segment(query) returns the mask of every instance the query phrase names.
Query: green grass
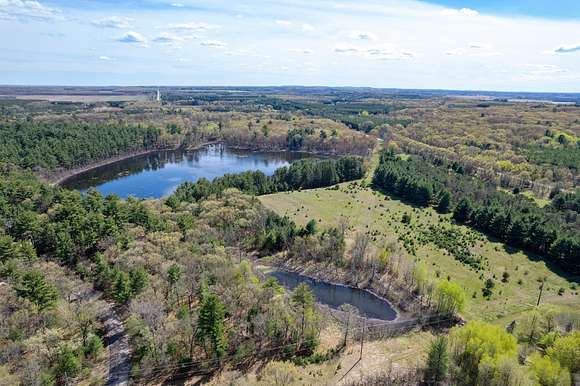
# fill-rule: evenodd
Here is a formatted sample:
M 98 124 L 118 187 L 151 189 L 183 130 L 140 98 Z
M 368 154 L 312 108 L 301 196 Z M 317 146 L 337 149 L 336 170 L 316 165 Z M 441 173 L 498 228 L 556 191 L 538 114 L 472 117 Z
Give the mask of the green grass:
M 469 305 L 463 315 L 468 319 L 484 319 L 490 321 L 502 321 L 513 318 L 535 306 L 538 294 L 537 278 L 546 277 L 547 281 L 541 303 L 551 303 L 555 308 L 568 311 L 580 308 L 580 289 L 570 290 L 572 283 L 548 268 L 545 263 L 539 260 L 534 261 L 522 251 L 508 251 L 502 243 L 490 241 L 483 236 L 483 241 L 477 243 L 472 252 L 479 254 L 489 261 L 489 268 L 483 272 L 483 279 L 473 270 L 457 261 L 450 255 L 431 244 L 417 248 L 415 259 L 425 261 L 432 277 L 436 279 L 436 272 L 442 278 L 449 277 L 463 286 L 469 298 Z M 416 209 L 398 200 L 389 198 L 368 188 L 347 189 L 347 183 L 339 185 L 340 190 L 324 189 L 279 193 L 260 197 L 261 201 L 268 207 L 283 215 L 287 215 L 297 223 L 302 225 L 312 219 L 319 221 L 322 226 L 336 225 L 341 215 L 348 217 L 355 229 L 365 231 L 378 231 L 383 238 L 397 238 L 400 233 L 405 231 L 416 232 L 412 227 L 401 224 L 401 218 L 404 212 L 412 214 L 412 225 L 415 229 L 421 224 L 425 225 L 439 223 L 442 216 L 432 209 Z M 495 286 L 493 295 L 490 300 L 483 299 L 481 292 L 485 279 L 495 276 Z M 504 284 L 501 280 L 504 270 L 510 274 L 509 281 Z M 563 296 L 558 295 L 558 288 L 565 288 Z M 467 233 L 468 228 L 460 226 Z

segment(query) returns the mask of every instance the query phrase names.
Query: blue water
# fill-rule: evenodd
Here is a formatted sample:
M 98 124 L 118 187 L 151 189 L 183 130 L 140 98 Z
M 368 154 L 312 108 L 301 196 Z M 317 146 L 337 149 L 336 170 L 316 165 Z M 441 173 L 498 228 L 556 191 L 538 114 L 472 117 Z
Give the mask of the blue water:
M 208 146 L 198 150 L 189 151 L 179 150 L 157 152 L 134 157 L 90 170 L 66 180 L 61 186 L 71 189 L 76 189 L 84 192 L 90 188 L 94 188 L 104 194 L 115 194 L 123 198 L 130 196 L 141 198 L 159 198 L 169 195 L 182 183 L 188 181 L 194 182 L 203 177 L 210 180 L 228 173 L 236 173 L 259 170 L 270 176 L 277 168 L 288 165 L 292 160 L 303 158 L 303 154 L 284 152 L 271 153 L 263 152 L 253 152 L 230 149 L 221 144 Z
M 272 271 L 267 273 L 278 280 L 282 286 L 291 291 L 303 282 L 309 285 L 313 291 L 317 301 L 334 309 L 338 309 L 342 304 L 349 304 L 358 308 L 360 315 L 367 318 L 389 321 L 394 320 L 397 316 L 396 312 L 387 301 L 367 291 L 355 288 L 323 282 L 296 273 L 284 271 Z

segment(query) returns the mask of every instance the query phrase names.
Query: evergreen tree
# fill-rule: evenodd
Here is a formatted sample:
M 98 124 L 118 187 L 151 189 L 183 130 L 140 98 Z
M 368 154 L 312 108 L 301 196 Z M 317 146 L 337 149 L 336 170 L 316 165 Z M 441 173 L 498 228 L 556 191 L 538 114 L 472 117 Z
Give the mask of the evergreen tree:
M 120 304 L 124 304 L 131 298 L 132 292 L 131 285 L 131 281 L 128 275 L 124 272 L 120 271 L 116 271 L 115 275 L 115 279 L 112 290 L 112 296 L 115 301 Z
M 431 345 L 429 350 L 427 362 L 427 382 L 432 382 L 436 385 L 447 377 L 449 366 L 449 355 L 447 349 L 447 339 L 444 337 L 438 337 Z
M 450 208 L 451 200 L 451 195 L 449 191 L 445 190 L 441 192 L 439 202 L 437 207 L 437 211 L 440 213 L 448 213 Z
M 56 373 L 59 378 L 65 384 L 71 384 L 71 379 L 78 375 L 81 369 L 81 363 L 76 353 L 68 346 L 63 346 L 58 354 L 57 362 Z
M 38 309 L 42 310 L 54 305 L 57 299 L 58 293 L 55 287 L 51 284 L 47 282 L 43 274 L 37 271 L 28 271 L 21 278 L 16 288 L 16 291 L 19 296 L 29 300 L 38 307 Z
M 467 222 L 469 219 L 473 210 L 473 206 L 469 200 L 463 197 L 459 202 L 454 210 L 453 214 L 453 218 L 457 221 L 461 223 Z
M 16 251 L 14 247 L 14 242 L 10 236 L 0 236 L 0 263 L 4 263 L 11 259 L 16 257 Z
M 223 357 L 227 348 L 227 341 L 225 335 L 225 328 L 224 324 L 225 314 L 225 310 L 224 306 L 216 294 L 206 293 L 203 297 L 201 305 L 199 309 L 199 335 L 204 342 L 209 340 L 214 354 L 219 360 Z
M 130 270 L 129 274 L 130 282 L 131 293 L 133 296 L 139 294 L 144 290 L 148 283 L 148 275 L 142 267 L 138 267 Z
M 294 305 L 299 308 L 301 316 L 301 336 L 303 336 L 305 327 L 307 311 L 313 307 L 315 299 L 313 293 L 311 289 L 307 284 L 303 282 L 297 286 L 294 290 L 291 295 L 291 299 Z

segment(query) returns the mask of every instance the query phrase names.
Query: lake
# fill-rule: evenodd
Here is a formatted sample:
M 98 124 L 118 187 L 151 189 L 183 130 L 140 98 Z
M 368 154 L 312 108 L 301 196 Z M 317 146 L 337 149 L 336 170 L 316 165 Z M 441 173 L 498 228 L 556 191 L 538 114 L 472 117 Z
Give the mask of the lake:
M 368 318 L 389 321 L 393 320 L 397 317 L 397 313 L 387 301 L 375 295 L 368 291 L 341 285 L 324 282 L 293 272 L 275 270 L 267 273 L 267 274 L 277 279 L 284 288 L 291 291 L 303 282 L 309 285 L 313 291 L 316 298 L 317 302 L 328 306 L 334 309 L 338 309 L 342 305 L 348 303 L 358 308 L 360 315 Z
M 79 190 L 83 192 L 90 188 L 94 188 L 103 194 L 115 194 L 123 198 L 130 196 L 141 198 L 159 198 L 169 195 L 182 183 L 188 181 L 194 182 L 203 177 L 210 180 L 228 173 L 236 173 L 259 170 L 270 176 L 277 168 L 289 165 L 291 161 L 306 157 L 307 155 L 298 153 L 286 152 L 256 152 L 232 149 L 220 144 L 214 144 L 192 151 L 178 150 L 160 151 L 130 158 L 92 169 L 74 176 L 64 181 L 61 185 L 66 188 Z

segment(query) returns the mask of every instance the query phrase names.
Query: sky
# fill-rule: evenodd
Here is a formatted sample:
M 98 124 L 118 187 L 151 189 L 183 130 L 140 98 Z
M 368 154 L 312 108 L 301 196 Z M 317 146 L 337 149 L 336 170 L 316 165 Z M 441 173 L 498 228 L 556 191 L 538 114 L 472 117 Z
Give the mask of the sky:
M 438 0 L 426 1 L 404 0 L 16 0 L 0 0 L 0 84 L 51 85 L 227 85 L 235 86 L 298 85 L 513 91 L 580 92 L 580 0 Z

